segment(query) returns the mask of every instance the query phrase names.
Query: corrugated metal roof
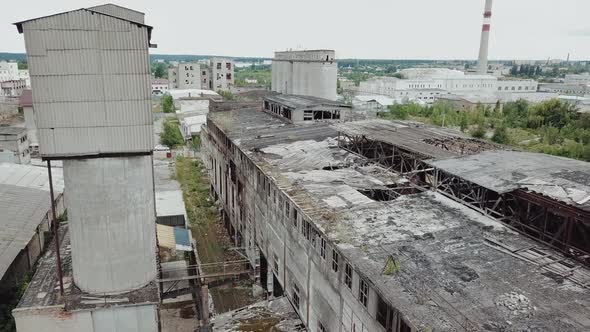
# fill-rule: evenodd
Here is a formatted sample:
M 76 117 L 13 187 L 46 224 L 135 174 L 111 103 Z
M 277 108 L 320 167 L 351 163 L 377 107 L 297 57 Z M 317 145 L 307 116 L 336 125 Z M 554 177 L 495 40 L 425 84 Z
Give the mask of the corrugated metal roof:
M 25 165 L 10 163 L 0 163 L 0 185 L 10 185 L 44 191 L 49 191 L 48 171 L 46 167 L 42 167 L 29 165 Z M 52 167 L 52 173 L 54 190 L 57 194 L 64 191 L 63 169 Z
M 88 9 L 97 12 L 109 15 L 136 22 L 144 24 L 144 13 L 110 3 L 106 4 L 95 6 L 87 8 Z
M 12 164 L 0 164 L 0 278 L 3 276 L 21 250 L 25 248 L 31 239 L 37 227 L 43 220 L 50 209 L 50 200 L 47 169 L 40 167 Z M 54 169 L 53 176 L 56 193 L 63 192 L 63 177 L 60 169 Z

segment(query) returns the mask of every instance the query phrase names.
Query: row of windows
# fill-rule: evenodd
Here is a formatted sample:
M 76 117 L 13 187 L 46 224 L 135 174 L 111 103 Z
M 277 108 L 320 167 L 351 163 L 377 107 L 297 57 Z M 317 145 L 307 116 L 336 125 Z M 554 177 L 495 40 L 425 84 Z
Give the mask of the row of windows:
M 280 195 L 278 189 L 271 188 L 270 180 L 258 169 L 254 166 L 253 162 L 248 164 L 256 171 L 256 181 L 259 187 L 264 189 L 256 191 L 265 195 L 269 204 L 273 204 L 284 212 L 284 218 L 281 219 L 285 225 L 285 220 L 290 224 L 298 231 L 300 230 L 304 238 L 311 242 L 312 247 L 317 250 L 318 243 L 319 241 L 319 252 L 321 259 L 327 260 L 328 250 L 330 250 L 331 256 L 330 266 L 332 271 L 336 273 L 343 267 L 343 282 L 348 289 L 352 291 L 353 283 L 353 267 L 346 261 L 342 262 L 339 252 L 334 248 L 329 249 L 326 240 L 310 221 L 305 220 L 300 212 L 289 200 L 287 196 Z M 378 296 L 376 300 L 378 304 L 377 319 L 388 331 L 410 331 L 408 326 L 403 321 L 397 311 L 389 306 Z M 370 294 L 368 282 L 359 275 L 358 294 L 357 299 L 364 307 L 368 307 Z M 292 300 L 295 307 L 299 310 L 301 299 L 300 289 L 297 284 L 293 283 L 292 288 Z M 219 141 L 225 141 L 226 146 L 229 140 L 218 127 L 209 121 L 208 126 L 217 136 Z M 280 263 L 280 259 L 278 255 L 273 253 L 272 267 L 276 274 L 279 274 Z M 323 331 L 328 331 L 320 321 L 318 324 L 318 330 Z M 230 142 L 228 148 L 235 152 L 235 146 Z M 391 330 L 387 328 L 396 324 L 397 329 Z M 243 161 L 244 156 L 239 153 L 239 158 Z M 236 173 L 233 166 L 231 172 Z M 394 316 L 392 312 L 398 313 Z M 221 168 L 218 173 L 221 175 Z
M 518 87 L 518 89 L 514 86 L 512 86 L 510 90 L 514 91 L 516 90 L 523 90 L 523 87 L 521 86 Z M 530 87 L 526 86 L 524 88 L 525 91 L 528 91 Z M 509 87 L 505 85 L 504 90 L 509 90 Z M 498 87 L 498 90 L 501 91 L 502 91 L 502 87 Z M 535 88 L 531 87 L 530 90 L 533 91 L 534 89 Z

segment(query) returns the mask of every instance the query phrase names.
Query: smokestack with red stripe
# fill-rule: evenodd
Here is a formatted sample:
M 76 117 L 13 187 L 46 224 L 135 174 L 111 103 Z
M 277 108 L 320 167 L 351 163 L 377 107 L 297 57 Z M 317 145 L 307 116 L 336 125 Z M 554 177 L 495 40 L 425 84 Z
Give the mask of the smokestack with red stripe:
M 485 3 L 484 19 L 482 28 L 481 41 L 479 53 L 477 72 L 481 74 L 487 73 L 488 61 L 488 49 L 490 26 L 491 28 L 492 4 L 493 0 L 486 0 Z

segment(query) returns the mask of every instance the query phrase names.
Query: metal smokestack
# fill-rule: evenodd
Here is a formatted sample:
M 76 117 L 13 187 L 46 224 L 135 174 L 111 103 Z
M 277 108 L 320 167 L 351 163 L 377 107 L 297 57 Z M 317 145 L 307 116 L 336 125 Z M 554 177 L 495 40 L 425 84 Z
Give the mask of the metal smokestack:
M 477 72 L 481 74 L 487 73 L 488 61 L 488 53 L 489 33 L 491 25 L 492 8 L 492 4 L 493 0 L 486 0 L 485 2 L 484 19 L 482 29 L 481 40 L 479 54 Z

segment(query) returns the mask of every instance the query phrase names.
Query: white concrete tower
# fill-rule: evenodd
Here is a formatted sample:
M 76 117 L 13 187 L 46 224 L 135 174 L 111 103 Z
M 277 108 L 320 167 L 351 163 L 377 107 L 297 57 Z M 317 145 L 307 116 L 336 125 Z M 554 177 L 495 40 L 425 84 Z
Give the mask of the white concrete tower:
M 485 2 L 484 19 L 482 29 L 478 62 L 477 71 L 479 74 L 483 74 L 487 73 L 488 63 L 489 34 L 491 26 L 492 6 L 493 0 L 486 0 Z

